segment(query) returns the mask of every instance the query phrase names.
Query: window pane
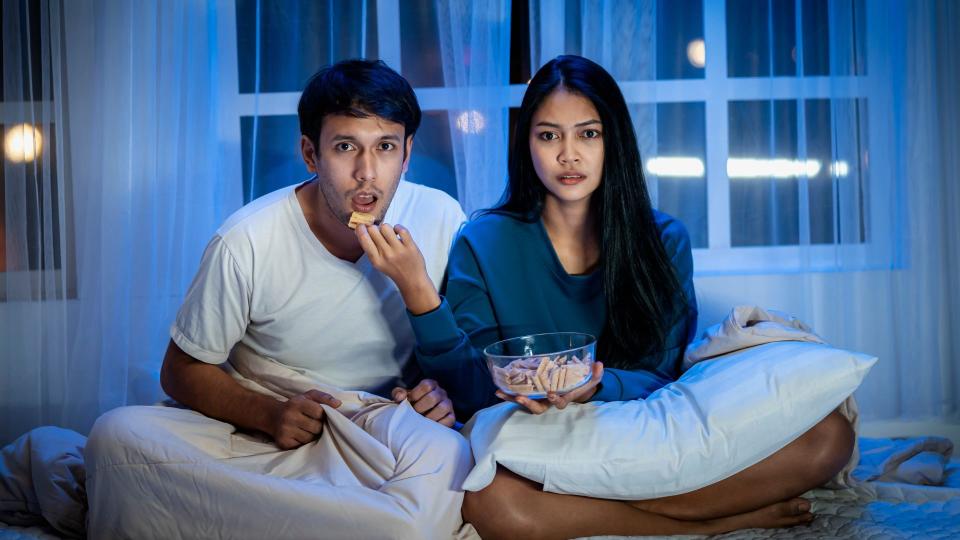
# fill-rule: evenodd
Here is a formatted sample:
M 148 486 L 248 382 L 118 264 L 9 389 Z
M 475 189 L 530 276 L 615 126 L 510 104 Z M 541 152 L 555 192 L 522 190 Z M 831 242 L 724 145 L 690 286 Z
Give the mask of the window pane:
M 307 0 L 279 1 L 260 0 L 260 75 L 259 88 L 261 92 L 294 92 L 302 90 L 307 79 L 322 67 L 344 59 L 365 57 L 377 58 L 376 0 L 359 0 L 355 2 Z M 236 0 L 238 70 L 240 93 L 252 93 L 256 91 L 256 58 L 257 0 Z
M 443 190 L 456 199 L 457 195 L 457 188 L 450 133 L 449 114 L 445 111 L 424 111 L 422 122 L 415 137 L 414 148 L 406 177 L 410 181 Z
M 704 56 L 699 52 L 705 50 L 703 43 L 704 29 L 702 0 L 658 0 L 657 9 L 657 79 L 692 79 L 704 77 Z
M 866 117 L 865 100 L 849 99 L 832 100 L 818 99 L 805 101 L 806 127 L 806 142 L 808 159 L 815 160 L 820 166 L 816 174 L 809 176 L 808 191 L 811 242 L 817 244 L 840 243 L 863 243 L 866 238 L 866 207 L 864 199 L 867 178 L 866 161 Z
M 779 76 L 793 76 L 797 75 L 796 64 L 796 24 L 794 2 L 790 1 L 748 0 L 728 0 L 726 5 L 727 51 L 728 73 L 730 77 L 754 77 Z
M 31 152 L 7 155 L 4 145 L 0 170 L 0 272 L 61 269 L 63 265 L 61 253 L 60 222 L 61 213 L 56 155 L 55 125 L 34 126 L 22 124 L 11 126 L 0 124 L 0 132 L 4 141 L 12 137 L 38 140 L 39 153 Z M 8 182 L 19 182 L 21 187 L 7 186 Z M 52 244 L 48 245 L 44 238 L 52 238 Z M 8 200 L 11 195 L 20 200 Z
M 805 164 L 797 160 L 797 103 L 793 100 L 769 101 L 730 101 L 729 106 L 729 157 L 727 170 L 730 182 L 731 244 L 737 246 L 799 244 L 798 201 L 798 177 L 805 172 Z
M 619 81 L 659 79 L 692 79 L 703 78 L 706 53 L 702 0 L 646 0 L 634 2 L 596 2 L 585 0 L 565 0 L 565 53 L 585 56 L 602 65 Z
M 297 115 L 283 115 L 281 116 L 261 116 L 257 119 L 256 142 L 254 138 L 254 117 L 250 116 L 241 117 L 241 134 L 244 204 L 277 189 L 308 179 L 310 175 L 307 171 L 299 153 L 299 145 L 300 133 Z M 254 142 L 256 146 L 255 161 L 253 152 Z M 255 179 L 251 188 L 251 176 Z
M 706 159 L 705 107 L 703 102 L 684 103 L 662 103 L 655 105 L 631 105 L 631 112 L 638 135 L 647 183 L 657 208 L 681 220 L 687 228 L 694 248 L 708 248 L 707 211 L 707 190 L 705 165 Z M 655 140 L 651 140 L 651 126 L 656 125 Z
M 829 53 L 830 33 L 827 0 L 807 0 L 802 3 L 803 19 L 802 23 L 803 33 L 803 56 L 804 75 L 811 76 L 828 75 L 830 71 L 830 57 Z
M 6 77 L 0 77 L 0 102 L 34 101 L 49 100 L 52 93 L 52 77 L 50 73 L 52 64 L 50 46 L 43 41 L 49 41 L 49 2 L 45 0 L 30 1 L 24 0 L 4 1 L 4 7 L 0 11 L 0 41 L 3 45 L 0 54 L 0 73 L 5 73 Z M 45 79 L 48 83 L 47 94 L 45 99 L 42 83 Z M 47 59 L 44 59 L 44 49 L 46 44 Z M 6 21 L 2 20 L 4 15 L 10 18 Z
M 434 0 L 409 0 L 404 2 L 400 11 L 401 61 L 403 75 L 413 87 L 444 87 L 444 81 L 441 67 L 443 64 L 441 54 L 436 6 Z

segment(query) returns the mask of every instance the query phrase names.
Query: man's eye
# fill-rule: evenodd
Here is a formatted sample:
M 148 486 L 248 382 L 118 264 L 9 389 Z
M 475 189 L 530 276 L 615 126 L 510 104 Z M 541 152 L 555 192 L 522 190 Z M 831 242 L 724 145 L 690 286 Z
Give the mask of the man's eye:
M 343 142 L 336 144 L 336 150 L 344 152 L 349 151 L 354 147 L 349 143 Z
M 384 142 L 380 144 L 380 150 L 384 151 L 388 151 L 392 150 L 396 147 L 394 143 L 386 142 Z
M 600 131 L 593 129 L 588 129 L 583 132 L 583 137 L 592 139 L 593 138 L 599 138 L 601 135 Z
M 550 141 L 555 140 L 559 138 L 557 134 L 553 132 L 542 132 L 539 136 L 540 139 L 546 141 Z

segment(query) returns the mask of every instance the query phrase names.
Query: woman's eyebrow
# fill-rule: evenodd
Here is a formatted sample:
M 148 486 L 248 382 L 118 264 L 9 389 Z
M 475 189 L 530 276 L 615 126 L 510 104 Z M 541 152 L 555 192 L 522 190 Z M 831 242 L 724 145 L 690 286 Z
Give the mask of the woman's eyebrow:
M 600 120 L 595 119 L 591 119 L 574 124 L 573 128 L 574 127 L 581 127 L 593 124 L 601 124 Z M 540 126 L 557 128 L 561 128 L 564 126 L 550 122 L 542 121 L 535 124 L 535 127 L 540 127 Z

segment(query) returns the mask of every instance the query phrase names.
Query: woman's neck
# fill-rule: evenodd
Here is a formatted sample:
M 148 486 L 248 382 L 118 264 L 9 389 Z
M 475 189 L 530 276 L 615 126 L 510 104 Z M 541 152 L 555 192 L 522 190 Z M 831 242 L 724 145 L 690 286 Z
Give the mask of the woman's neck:
M 572 275 L 589 273 L 595 268 L 599 260 L 599 234 L 592 215 L 589 200 L 573 202 L 563 202 L 548 195 L 545 200 L 541 218 L 552 245 L 565 271 Z

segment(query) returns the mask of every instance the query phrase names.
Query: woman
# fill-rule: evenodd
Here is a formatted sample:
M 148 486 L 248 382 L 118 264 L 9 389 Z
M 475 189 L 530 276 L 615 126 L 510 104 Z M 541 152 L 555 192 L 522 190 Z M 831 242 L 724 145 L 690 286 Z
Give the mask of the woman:
M 451 252 L 444 300 L 422 276 L 421 259 L 407 230 L 385 224 L 357 231 L 373 265 L 393 279 L 404 297 L 418 341 L 418 357 L 425 372 L 448 390 L 462 419 L 499 399 L 510 399 L 534 413 L 575 402 L 641 399 L 678 376 L 678 365 L 696 324 L 690 242 L 683 224 L 651 208 L 628 108 L 613 78 L 595 63 L 577 56 L 561 56 L 542 67 L 531 81 L 523 99 L 511 151 L 509 184 L 501 204 L 465 226 Z M 846 464 L 852 450 L 853 430 L 836 411 L 803 436 L 769 458 L 725 480 L 690 493 L 634 503 L 546 493 L 540 486 L 500 468 L 491 486 L 465 497 L 464 515 L 484 537 L 565 537 L 617 534 L 715 533 L 737 528 L 790 526 L 812 520 L 808 503 L 796 496 L 827 481 Z M 579 331 L 599 335 L 597 359 L 590 383 L 561 397 L 552 393 L 540 401 L 496 393 L 480 353 L 483 347 L 500 339 L 552 331 Z

